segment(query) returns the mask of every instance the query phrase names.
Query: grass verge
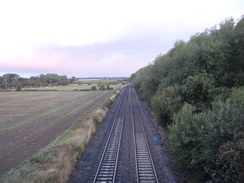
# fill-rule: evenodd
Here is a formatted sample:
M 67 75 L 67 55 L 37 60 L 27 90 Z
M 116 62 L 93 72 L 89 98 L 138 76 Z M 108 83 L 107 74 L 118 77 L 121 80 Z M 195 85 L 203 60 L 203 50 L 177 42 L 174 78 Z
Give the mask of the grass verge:
M 78 120 L 60 136 L 37 154 L 28 160 L 24 165 L 19 168 L 14 170 L 6 176 L 0 179 L 0 183 L 50 183 L 63 183 L 67 181 L 70 174 L 76 162 L 83 152 L 86 145 L 89 141 L 96 130 L 96 123 L 101 123 L 105 117 L 109 110 L 110 105 L 112 104 L 111 97 L 105 101 L 92 111 L 88 113 Z M 115 97 L 112 98 L 115 99 Z

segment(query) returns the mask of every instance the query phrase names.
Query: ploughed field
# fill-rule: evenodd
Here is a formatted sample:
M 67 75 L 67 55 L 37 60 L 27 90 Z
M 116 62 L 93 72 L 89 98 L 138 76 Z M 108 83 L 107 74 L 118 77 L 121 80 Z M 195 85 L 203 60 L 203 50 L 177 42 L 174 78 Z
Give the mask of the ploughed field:
M 36 91 L 34 92 L 1 92 L 0 95 L 0 177 L 4 175 L 13 168 L 21 164 L 36 153 L 59 135 L 75 121 L 85 113 L 89 111 L 101 103 L 105 99 L 111 95 L 113 91 L 108 91 L 71 92 L 64 91 L 56 92 L 51 91 L 41 92 Z

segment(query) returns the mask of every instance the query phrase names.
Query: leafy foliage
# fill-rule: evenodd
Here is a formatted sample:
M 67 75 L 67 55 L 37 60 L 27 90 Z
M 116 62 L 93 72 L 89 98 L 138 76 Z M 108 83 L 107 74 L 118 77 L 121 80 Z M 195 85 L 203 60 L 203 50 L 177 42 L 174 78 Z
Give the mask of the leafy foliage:
M 174 120 L 173 125 L 169 127 L 171 133 L 169 134 L 169 138 L 171 142 L 170 149 L 170 150 L 175 156 L 179 163 L 179 165 L 185 167 L 185 165 L 187 165 L 187 169 L 197 168 L 198 170 L 201 166 L 202 160 L 200 156 L 202 153 L 203 146 L 202 148 L 201 140 L 203 139 L 203 136 L 206 131 L 206 124 L 204 123 L 204 119 L 205 115 L 203 114 L 192 114 L 195 109 L 195 108 L 189 104 L 185 103 L 179 113 L 175 114 L 174 117 L 173 122 Z
M 93 91 L 97 90 L 97 87 L 96 86 L 92 86 L 91 89 L 91 90 L 95 90 Z
M 68 80 L 67 76 L 60 76 L 56 74 L 45 74 L 47 75 L 42 74 L 39 76 L 32 76 L 28 79 L 29 78 L 23 78 L 16 74 L 10 73 L 9 74 L 5 74 L 2 76 L 0 76 L 0 87 L 4 89 L 10 88 L 16 88 L 17 90 L 17 87 L 20 83 L 23 88 L 36 87 L 46 86 L 50 85 L 54 86 L 59 85 L 66 86 L 64 85 L 69 85 L 70 82 L 74 82 L 76 79 L 77 78 L 73 77 L 69 80 Z
M 173 48 L 166 55 L 160 55 L 149 65 L 141 69 L 132 75 L 131 79 L 141 98 L 147 101 L 152 109 L 160 125 L 168 127 L 169 131 L 169 149 L 173 157 L 177 160 L 176 164 L 191 175 L 194 182 L 242 182 L 244 176 L 244 102 L 244 15 L 237 23 L 231 18 L 224 21 L 218 25 L 201 33 L 196 34 L 187 42 L 180 40 L 175 43 Z
M 155 96 L 154 97 L 152 101 L 152 108 L 153 108 L 157 118 L 161 123 L 162 126 L 166 126 L 170 124 L 171 124 L 172 120 L 173 114 L 179 111 L 183 104 L 182 102 L 182 98 L 180 94 L 180 89 L 179 85 L 174 85 L 169 87 L 168 87 L 160 93 Z
M 182 95 L 185 101 L 195 106 L 197 111 L 202 111 L 210 106 L 208 106 L 212 100 L 212 97 L 209 92 L 212 87 L 213 89 L 213 80 L 210 78 L 205 74 L 199 74 L 197 75 L 186 77 L 188 78 L 184 80 L 182 86 L 181 84 L 182 90 Z
M 206 122 L 207 124 L 207 133 L 203 142 L 201 143 L 205 145 L 206 158 L 206 162 L 208 162 L 208 166 L 205 167 L 207 171 L 215 182 L 240 182 L 243 180 L 244 176 L 243 172 L 244 168 L 243 164 L 244 148 L 244 128 L 243 130 L 244 122 L 243 106 L 238 102 L 234 100 L 228 100 L 225 102 L 216 102 L 213 107 L 213 109 L 209 115 Z
M 215 182 L 240 182 L 244 177 L 243 169 L 244 171 L 244 124 L 243 103 L 238 99 L 239 101 L 232 99 L 224 102 L 218 101 L 213 104 L 213 110 L 203 113 L 194 113 L 195 109 L 192 105 L 186 103 L 177 114 L 174 115 L 173 121 L 173 125 L 169 127 L 170 151 L 177 160 L 179 166 L 190 172 L 193 168 L 195 172 L 204 172 L 208 174 L 202 177 L 203 181 L 211 180 Z M 243 98 L 244 91 L 242 95 Z
M 17 82 L 16 91 L 21 91 L 22 90 L 22 86 L 19 82 L 18 84 Z

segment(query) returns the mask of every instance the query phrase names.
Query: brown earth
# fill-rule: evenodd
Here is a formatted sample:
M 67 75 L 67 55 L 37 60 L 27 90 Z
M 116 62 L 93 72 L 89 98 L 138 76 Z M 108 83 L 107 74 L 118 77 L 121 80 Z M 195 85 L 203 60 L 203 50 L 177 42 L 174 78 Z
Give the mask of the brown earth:
M 102 91 L 80 92 L 55 92 L 4 92 L 0 93 L 0 177 L 7 173 L 12 169 L 24 163 L 29 158 L 35 154 L 58 136 L 65 130 L 75 121 L 85 113 L 89 111 L 101 103 L 106 98 L 112 95 L 112 91 Z

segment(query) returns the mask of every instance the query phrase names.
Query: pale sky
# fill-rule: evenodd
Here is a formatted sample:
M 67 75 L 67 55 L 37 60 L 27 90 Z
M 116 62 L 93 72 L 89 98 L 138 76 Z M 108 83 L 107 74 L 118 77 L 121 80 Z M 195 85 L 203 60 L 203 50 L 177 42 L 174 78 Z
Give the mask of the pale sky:
M 66 75 L 78 77 L 129 76 L 152 61 L 160 54 L 167 53 L 173 46 L 176 41 L 181 39 L 188 41 L 190 37 L 199 32 L 203 32 L 207 28 L 211 28 L 227 18 L 232 17 L 236 20 L 240 18 L 244 13 L 244 0 L 123 0 L 0 0 L 0 75 L 7 73 L 16 73 L 23 77 L 37 76 L 41 74 L 53 73 L 61 75 Z

